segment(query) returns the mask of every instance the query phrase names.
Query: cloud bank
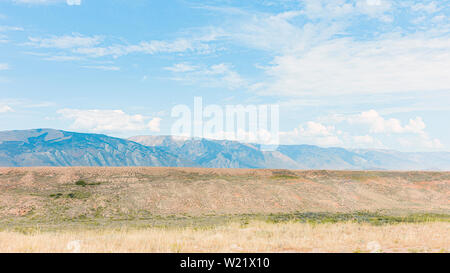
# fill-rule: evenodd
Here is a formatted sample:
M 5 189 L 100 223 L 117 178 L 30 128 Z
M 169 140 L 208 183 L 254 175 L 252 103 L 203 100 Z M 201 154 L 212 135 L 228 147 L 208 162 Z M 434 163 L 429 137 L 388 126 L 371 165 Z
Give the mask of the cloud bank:
M 121 110 L 96 110 L 62 109 L 57 112 L 62 118 L 72 120 L 71 129 L 82 130 L 98 133 L 112 133 L 132 131 L 138 131 L 159 132 L 161 119 L 159 118 L 152 118 L 137 114 L 138 115 L 130 115 Z

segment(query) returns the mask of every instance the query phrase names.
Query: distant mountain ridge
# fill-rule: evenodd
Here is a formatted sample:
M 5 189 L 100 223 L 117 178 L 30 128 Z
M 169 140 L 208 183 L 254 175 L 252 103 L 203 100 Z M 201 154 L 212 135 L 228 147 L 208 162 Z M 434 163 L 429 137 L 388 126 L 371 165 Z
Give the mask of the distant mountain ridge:
M 84 134 L 51 129 L 36 129 L 34 130 L 12 131 L 6 131 L 0 132 L 0 166 L 16 167 L 27 166 L 170 166 L 174 165 L 185 166 L 192 166 L 196 163 L 184 161 L 177 156 L 169 153 L 162 148 L 145 146 L 128 140 L 97 134 Z
M 256 144 L 250 144 L 233 141 L 175 137 L 171 136 L 136 136 L 128 139 L 147 146 L 160 147 L 165 147 L 171 152 L 192 160 L 203 167 L 220 168 L 261 168 L 312 169 L 357 170 L 450 170 L 450 152 L 407 153 L 389 150 L 347 149 L 335 147 L 326 148 L 310 145 L 279 145 L 276 151 L 269 152 L 259 150 L 260 146 Z
M 227 168 L 238 168 L 305 169 L 366 170 L 450 170 L 450 152 L 416 153 L 406 153 L 389 150 L 375 150 L 332 148 L 326 148 L 310 145 L 280 145 L 276 151 L 261 151 L 259 144 L 250 144 L 224 140 L 216 140 L 167 136 L 139 136 L 123 139 L 100 134 L 77 133 L 51 129 L 36 129 L 32 130 L 8 131 L 0 131 L 0 166 L 7 167 L 52 166 L 151 166 L 186 167 Z

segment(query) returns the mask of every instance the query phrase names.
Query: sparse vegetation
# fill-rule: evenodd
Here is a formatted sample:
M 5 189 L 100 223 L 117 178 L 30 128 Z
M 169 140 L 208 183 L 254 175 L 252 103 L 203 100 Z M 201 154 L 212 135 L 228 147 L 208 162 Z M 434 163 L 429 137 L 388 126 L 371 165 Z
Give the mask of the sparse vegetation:
M 297 176 L 287 175 L 275 175 L 270 178 L 278 180 L 295 179 L 299 179 L 298 178 Z
M 446 214 L 413 214 L 401 216 L 385 215 L 379 213 L 363 212 L 357 212 L 353 213 L 340 213 L 336 214 L 330 213 L 301 213 L 279 214 L 272 214 L 267 217 L 267 221 L 272 223 L 289 222 L 287 221 L 295 222 L 316 224 L 327 223 L 340 223 L 345 222 L 362 223 L 366 223 L 374 225 L 396 224 L 403 223 L 418 223 L 437 222 L 441 221 L 444 222 L 450 222 L 450 215 Z
M 90 193 L 86 192 L 71 192 L 71 193 L 66 194 L 67 198 L 78 199 L 86 199 L 90 197 L 91 195 Z
M 55 199 L 63 198 L 80 199 L 84 199 L 88 198 L 91 194 L 86 192 L 69 192 L 71 193 L 63 194 L 62 193 L 50 194 L 49 196 Z
M 88 186 L 94 186 L 102 184 L 100 182 L 92 183 L 88 183 L 83 180 L 78 180 L 75 184 L 79 186 L 85 187 Z
M 50 197 L 58 199 L 56 198 L 59 198 L 63 196 L 63 194 L 62 193 L 58 193 L 56 194 L 50 194 Z
M 79 186 L 85 187 L 87 184 L 86 182 L 82 180 L 78 180 L 75 184 Z
M 380 238 L 399 248 L 383 247 L 381 251 L 449 251 L 448 232 L 442 232 L 450 223 L 450 206 L 448 199 L 450 172 L 371 172 L 260 170 L 161 168 L 0 168 L 0 236 L 26 236 L 36 246 L 43 237 L 55 241 L 54 251 L 58 251 L 57 239 L 73 233 L 88 240 L 95 238 L 116 240 L 116 236 L 124 236 L 116 242 L 122 246 L 137 235 L 136 231 L 142 232 L 142 240 L 153 240 L 152 234 L 160 233 L 169 236 L 176 230 L 196 238 L 212 230 L 226 238 L 240 232 L 245 233 L 252 238 L 260 238 L 261 242 L 243 239 L 250 247 L 234 242 L 238 247 L 231 251 L 323 251 L 367 252 L 365 246 L 347 238 L 349 245 L 342 249 L 330 246 L 331 242 L 323 242 L 323 246 L 314 245 L 311 249 L 291 246 L 289 240 L 282 235 L 282 230 L 316 230 L 307 236 L 326 236 L 320 233 L 325 228 L 342 228 L 341 233 L 364 240 L 374 239 L 368 234 L 360 234 L 359 230 L 380 233 Z M 163 245 L 153 248 L 135 246 L 131 251 L 228 251 L 225 242 L 216 248 L 206 243 L 201 245 L 181 244 L 167 239 Z M 408 232 L 437 233 L 442 243 L 438 245 L 426 241 L 422 244 L 407 244 L 405 239 L 390 232 L 402 228 Z M 97 245 L 85 251 L 97 251 L 101 247 Z M 46 247 L 42 246 L 35 251 L 46 251 Z M 350 227 L 355 229 L 348 232 L 343 227 Z M 121 247 L 114 247 L 114 251 L 122 251 Z
M 375 252 L 441 252 L 448 253 L 450 244 L 450 238 L 448 231 L 450 224 L 442 222 L 424 223 L 405 223 L 393 225 L 389 224 L 378 226 L 362 223 L 330 223 L 314 225 L 306 223 L 289 222 L 279 223 L 269 223 L 258 221 L 252 221 L 245 225 L 233 222 L 228 224 L 212 227 L 156 227 L 141 229 L 128 228 L 102 229 L 91 230 L 79 229 L 69 231 L 43 232 L 38 229 L 18 229 L 14 231 L 0 232 L 0 252 L 70 252 L 74 249 L 68 248 L 70 242 L 79 242 L 79 251 L 84 252 L 236 252 L 356 252 L 360 253 Z M 375 249 L 372 244 L 379 245 L 379 249 Z

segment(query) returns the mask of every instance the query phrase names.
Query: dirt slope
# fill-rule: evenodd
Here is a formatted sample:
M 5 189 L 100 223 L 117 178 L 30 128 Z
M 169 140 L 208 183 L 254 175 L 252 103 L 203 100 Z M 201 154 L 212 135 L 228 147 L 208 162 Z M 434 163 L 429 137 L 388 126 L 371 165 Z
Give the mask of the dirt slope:
M 450 213 L 450 172 L 374 172 L 352 171 L 304 171 L 181 168 L 74 168 L 0 168 L 0 219 L 13 219 L 17 218 L 42 219 L 48 221 L 101 218 L 114 219 L 135 218 L 159 215 L 185 215 L 302 212 L 336 212 L 375 211 L 381 210 L 388 213 L 412 213 L 417 212 Z

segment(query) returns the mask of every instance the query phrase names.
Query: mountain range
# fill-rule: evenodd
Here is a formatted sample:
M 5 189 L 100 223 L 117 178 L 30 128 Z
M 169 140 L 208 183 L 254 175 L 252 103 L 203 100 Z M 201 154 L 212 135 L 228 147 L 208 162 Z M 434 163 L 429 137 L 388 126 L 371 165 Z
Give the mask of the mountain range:
M 214 140 L 198 138 L 186 138 L 171 136 L 137 136 L 126 139 L 117 138 L 99 134 L 77 133 L 51 129 L 34 129 L 32 130 L 8 131 L 0 131 L 0 166 L 8 167 L 43 166 L 160 166 L 183 167 L 228 168 L 237 168 L 306 169 L 365 170 L 450 170 L 450 152 L 426 152 L 408 153 L 389 150 L 347 149 L 341 148 L 326 148 L 310 145 L 281 145 L 274 151 L 263 151 L 258 144 L 252 144 L 223 140 Z

